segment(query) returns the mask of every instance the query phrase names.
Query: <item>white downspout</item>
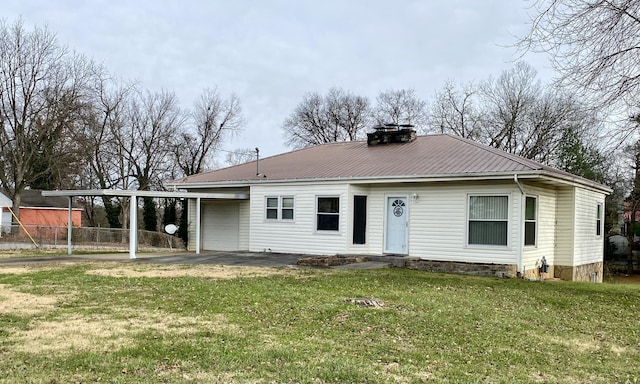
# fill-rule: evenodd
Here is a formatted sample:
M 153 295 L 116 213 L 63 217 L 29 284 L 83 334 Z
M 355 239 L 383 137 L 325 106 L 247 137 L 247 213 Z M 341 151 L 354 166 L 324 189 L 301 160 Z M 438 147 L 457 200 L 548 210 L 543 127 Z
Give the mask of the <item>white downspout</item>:
M 522 278 L 524 278 L 523 260 L 524 242 L 524 233 L 523 226 L 525 211 L 525 205 L 523 201 L 526 194 L 523 188 L 518 179 L 518 175 L 514 173 L 514 181 L 521 193 L 520 198 L 520 216 L 518 224 L 519 233 L 518 256 L 517 264 L 518 272 L 522 272 Z

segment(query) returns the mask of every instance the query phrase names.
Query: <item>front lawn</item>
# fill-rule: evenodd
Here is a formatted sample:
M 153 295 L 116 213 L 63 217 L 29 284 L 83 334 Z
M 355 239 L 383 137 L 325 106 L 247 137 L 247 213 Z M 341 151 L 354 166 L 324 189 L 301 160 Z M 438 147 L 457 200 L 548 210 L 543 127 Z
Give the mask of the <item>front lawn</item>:
M 634 382 L 639 374 L 640 348 L 640 285 L 526 281 L 439 274 L 399 269 L 341 271 L 321 269 L 254 269 L 213 266 L 166 266 L 131 263 L 80 263 L 18 267 L 0 267 L 0 383 L 203 383 L 218 382 L 283 383 L 415 383 L 426 382 L 537 383 L 591 383 Z

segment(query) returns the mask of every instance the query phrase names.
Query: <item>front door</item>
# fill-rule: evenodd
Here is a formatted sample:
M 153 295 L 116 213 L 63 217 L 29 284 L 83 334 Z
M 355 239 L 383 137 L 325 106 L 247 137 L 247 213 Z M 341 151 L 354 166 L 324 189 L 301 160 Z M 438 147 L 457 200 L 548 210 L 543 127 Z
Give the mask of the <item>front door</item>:
M 386 206 L 386 219 L 385 242 L 384 253 L 402 254 L 407 254 L 407 241 L 408 219 L 408 212 L 407 197 L 387 197 Z

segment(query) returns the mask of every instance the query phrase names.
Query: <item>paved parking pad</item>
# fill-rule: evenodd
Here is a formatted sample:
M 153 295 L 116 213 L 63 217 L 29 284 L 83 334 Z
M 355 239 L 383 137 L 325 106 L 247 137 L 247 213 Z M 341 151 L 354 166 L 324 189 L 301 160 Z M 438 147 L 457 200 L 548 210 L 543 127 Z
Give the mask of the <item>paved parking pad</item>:
M 184 252 L 166 253 L 139 253 L 136 259 L 129 259 L 128 253 L 93 254 L 88 254 L 16 258 L 0 258 L 0 273 L 3 265 L 22 265 L 65 262 L 100 261 L 105 262 L 126 262 L 156 264 L 189 265 L 201 264 L 256 267 L 289 267 L 296 266 L 299 259 L 311 257 L 308 255 L 284 253 L 250 252 L 231 251 L 227 252 L 217 251 L 197 254 Z M 390 267 L 388 262 L 367 261 L 366 262 L 329 267 L 337 269 L 368 269 Z
M 213 253 L 189 254 L 165 255 L 141 257 L 135 260 L 136 262 L 147 263 L 170 264 L 208 264 L 237 266 L 276 267 L 295 266 L 298 259 L 306 256 L 298 254 L 270 253 L 236 252 L 215 252 Z
M 295 254 L 251 252 L 207 252 L 199 254 L 182 252 L 184 253 L 139 253 L 134 260 L 129 259 L 128 253 L 95 254 L 88 254 L 16 258 L 0 258 L 0 268 L 4 265 L 21 265 L 64 262 L 100 261 L 111 262 L 126 262 L 160 264 L 201 264 L 262 267 L 276 267 L 295 266 L 298 259 L 305 257 L 305 255 Z

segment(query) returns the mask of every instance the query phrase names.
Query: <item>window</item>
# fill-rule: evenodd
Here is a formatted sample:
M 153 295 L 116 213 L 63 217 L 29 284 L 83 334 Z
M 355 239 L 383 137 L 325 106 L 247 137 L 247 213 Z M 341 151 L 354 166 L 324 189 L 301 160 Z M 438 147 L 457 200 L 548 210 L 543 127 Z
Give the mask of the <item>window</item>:
M 275 197 L 270 197 L 272 198 L 267 198 L 266 218 L 268 219 L 277 220 L 278 218 L 278 214 L 279 198 Z
M 508 214 L 509 200 L 508 196 L 469 196 L 468 229 L 468 245 L 492 245 L 507 246 L 508 220 Z
M 602 224 L 603 208 L 602 204 L 598 203 L 597 205 L 596 220 L 596 236 L 601 236 L 602 234 Z
M 266 197 L 266 219 L 271 220 L 293 220 L 294 216 L 294 201 L 293 197 Z
M 281 200 L 282 204 L 281 215 L 281 219 L 286 220 L 293 220 L 294 216 L 293 214 L 294 210 L 294 199 L 291 197 L 283 197 Z
M 524 244 L 526 246 L 536 246 L 537 214 L 537 197 L 527 196 L 525 200 L 525 216 L 524 227 L 525 225 Z
M 317 197 L 317 231 L 339 231 L 339 197 Z

